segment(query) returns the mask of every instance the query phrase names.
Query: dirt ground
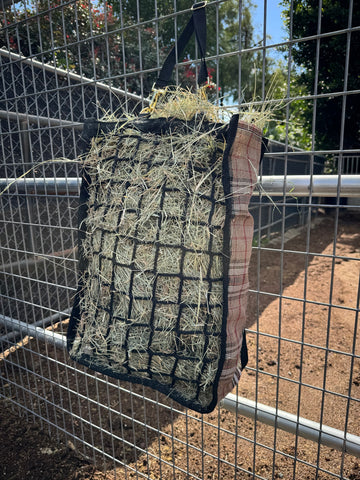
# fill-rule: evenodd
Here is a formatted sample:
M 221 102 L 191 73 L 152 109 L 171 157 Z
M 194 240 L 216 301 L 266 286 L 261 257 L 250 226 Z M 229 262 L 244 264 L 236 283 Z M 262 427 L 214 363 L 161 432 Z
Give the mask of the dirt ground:
M 309 232 L 301 230 L 283 246 L 283 254 L 275 240 L 263 246 L 267 249 L 254 250 L 250 272 L 251 289 L 261 291 L 261 295 L 250 293 L 248 311 L 249 318 L 259 318 L 258 329 L 262 335 L 256 335 L 256 324 L 248 333 L 249 365 L 241 380 L 237 393 L 242 396 L 304 417 L 360 436 L 360 335 L 357 320 L 360 254 L 360 215 L 347 213 L 340 216 L 337 226 L 335 217 L 325 216 Z M 151 403 L 146 410 L 146 423 L 159 429 L 159 416 L 161 434 L 144 437 L 144 428 L 134 427 L 136 418 L 132 415 L 132 429 L 125 424 L 119 415 L 110 420 L 111 428 L 131 444 L 135 443 L 148 451 L 144 454 L 134 454 L 133 450 L 115 445 L 115 453 L 130 469 L 108 469 L 107 473 L 99 470 L 71 439 L 63 437 L 47 427 L 31 416 L 25 418 L 13 404 L 14 394 L 4 381 L 0 393 L 7 398 L 0 400 L 0 479 L 57 480 L 99 480 L 144 478 L 136 474 L 136 470 L 148 478 L 186 480 L 191 474 L 206 479 L 238 479 L 253 478 L 252 472 L 265 479 L 331 480 L 335 477 L 360 480 L 360 459 L 313 443 L 241 416 L 237 416 L 223 409 L 203 417 L 194 413 L 189 417 L 181 407 L 176 415 Z M 167 399 L 141 387 L 133 387 L 134 397 L 123 395 L 120 400 L 122 412 L 144 418 L 143 393 L 166 404 Z M 48 347 L 39 356 L 39 364 L 33 362 L 34 371 L 40 367 L 41 358 L 55 353 Z M 52 395 L 56 404 L 58 391 L 54 384 L 44 395 Z M 92 384 L 90 378 L 86 385 L 87 392 L 98 391 L 98 384 Z M 57 373 L 59 381 L 70 381 L 61 373 Z M 110 406 L 117 408 L 120 402 L 110 399 Z M 174 471 L 173 464 L 189 473 Z M 16 378 L 20 373 L 15 366 L 12 374 Z M 185 443 L 186 438 L 191 442 L 191 450 Z M 308 249 L 311 255 L 298 254 Z M 334 233 L 337 228 L 337 240 L 334 244 Z M 342 354 L 354 351 L 356 356 Z M 185 441 L 174 441 L 174 436 Z M 106 405 L 105 391 L 102 402 Z M 257 268 L 259 261 L 261 266 L 260 273 Z M 160 454 L 162 463 L 156 459 Z

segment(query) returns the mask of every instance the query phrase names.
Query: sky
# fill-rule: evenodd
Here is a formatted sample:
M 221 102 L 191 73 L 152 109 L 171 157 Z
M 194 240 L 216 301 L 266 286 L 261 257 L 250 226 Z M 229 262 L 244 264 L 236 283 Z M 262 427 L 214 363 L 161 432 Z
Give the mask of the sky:
M 279 0 L 267 0 L 266 4 L 267 16 L 267 26 L 266 24 L 267 35 L 271 35 L 271 40 L 267 39 L 267 44 L 279 43 L 285 40 L 287 36 L 285 28 L 283 25 L 283 21 L 281 14 L 283 7 L 279 4 Z M 257 42 L 262 38 L 263 34 L 264 12 L 264 0 L 258 0 L 256 3 L 257 7 L 252 9 L 254 32 L 254 37 Z

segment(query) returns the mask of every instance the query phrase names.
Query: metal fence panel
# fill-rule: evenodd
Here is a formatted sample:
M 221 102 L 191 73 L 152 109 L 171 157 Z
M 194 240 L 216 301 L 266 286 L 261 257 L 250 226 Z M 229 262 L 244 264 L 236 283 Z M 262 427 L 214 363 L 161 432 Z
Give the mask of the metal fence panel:
M 39 425 L 56 440 L 66 439 L 80 455 L 119 479 L 244 479 L 355 479 L 359 478 L 360 434 L 360 352 L 359 348 L 360 258 L 360 192 L 359 164 L 360 150 L 344 144 L 348 97 L 359 99 L 360 91 L 353 88 L 349 49 L 355 48 L 360 28 L 352 20 L 356 6 L 351 0 L 342 6 L 348 14 L 348 23 L 330 31 L 321 29 L 321 0 L 312 4 L 318 19 L 316 32 L 300 41 L 316 45 L 315 69 L 320 69 L 322 39 L 343 37 L 346 45 L 343 91 L 324 91 L 317 80 L 312 91 L 301 95 L 291 89 L 292 51 L 297 42 L 291 35 L 277 43 L 267 37 L 272 2 L 256 2 L 263 25 L 258 32 L 262 40 L 247 44 L 245 25 L 240 22 L 230 44 L 220 44 L 229 14 L 224 0 L 208 1 L 207 8 L 209 27 L 209 64 L 214 80 L 219 83 L 230 64 L 238 69 L 238 90 L 226 102 L 236 104 L 244 99 L 247 55 L 253 54 L 258 61 L 260 102 L 267 96 L 266 58 L 287 52 L 282 64 L 287 71 L 283 120 L 286 125 L 282 142 L 271 142 L 261 167 L 258 190 L 249 206 L 256 222 L 251 265 L 248 313 L 254 324 L 248 331 L 250 362 L 237 388 L 209 415 L 195 414 L 146 387 L 124 383 L 96 374 L 70 361 L 65 348 L 65 334 L 76 285 L 77 265 L 77 214 L 80 166 L 76 160 L 83 150 L 81 132 L 84 119 L 106 113 L 121 115 L 142 105 L 166 53 L 164 45 L 173 41 L 189 16 L 191 5 L 180 1 L 120 1 L 114 14 L 111 6 L 59 0 L 39 3 L 36 11 L 27 3 L 2 2 L 2 45 L 0 49 L 0 259 L 0 400 Z M 333 149 L 317 149 L 315 139 L 318 134 L 317 105 L 338 97 L 343 105 L 338 143 Z M 313 107 L 312 140 L 307 152 L 292 144 L 291 105 L 305 98 Z M 193 45 L 185 59 L 179 59 L 174 78 L 177 82 L 196 76 L 197 52 Z M 232 14 L 245 18 L 247 3 L 231 1 Z

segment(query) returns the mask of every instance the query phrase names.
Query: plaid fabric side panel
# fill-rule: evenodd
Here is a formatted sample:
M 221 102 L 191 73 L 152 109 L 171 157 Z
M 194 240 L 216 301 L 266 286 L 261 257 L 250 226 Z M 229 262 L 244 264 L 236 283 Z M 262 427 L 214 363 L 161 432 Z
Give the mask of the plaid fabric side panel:
M 261 154 L 262 132 L 258 127 L 239 121 L 236 136 L 229 157 L 230 189 L 232 197 L 232 215 L 230 231 L 230 254 L 228 300 L 227 335 L 225 360 L 217 391 L 219 401 L 238 384 L 241 375 L 240 362 L 240 355 L 243 333 L 246 323 L 246 310 L 249 285 L 248 278 L 248 270 L 252 248 L 253 232 L 253 219 L 248 210 L 249 203 L 257 178 Z

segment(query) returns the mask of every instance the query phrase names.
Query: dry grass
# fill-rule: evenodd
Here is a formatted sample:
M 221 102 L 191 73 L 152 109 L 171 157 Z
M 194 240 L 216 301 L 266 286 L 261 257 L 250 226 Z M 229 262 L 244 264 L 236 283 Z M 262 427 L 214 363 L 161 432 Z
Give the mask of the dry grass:
M 178 89 L 159 100 L 151 117 L 176 117 L 184 121 L 185 128 L 161 135 L 139 132 L 136 127 L 136 121 L 118 125 L 112 133 L 95 138 L 84 164 L 91 179 L 89 187 L 89 210 L 85 223 L 87 234 L 82 248 L 89 265 L 83 274 L 84 290 L 82 296 L 82 341 L 75 340 L 73 354 L 79 357 L 85 353 L 97 357 L 97 362 L 116 371 L 159 381 L 186 399 L 206 405 L 212 400 L 212 390 L 220 356 L 222 323 L 223 229 L 226 214 L 222 178 L 222 159 L 225 143 L 217 134 L 220 124 L 213 123 L 211 129 L 208 122 L 221 122 L 225 112 L 206 101 L 202 95 L 197 95 Z M 248 120 L 255 119 L 252 112 Z

